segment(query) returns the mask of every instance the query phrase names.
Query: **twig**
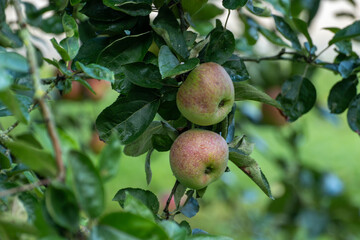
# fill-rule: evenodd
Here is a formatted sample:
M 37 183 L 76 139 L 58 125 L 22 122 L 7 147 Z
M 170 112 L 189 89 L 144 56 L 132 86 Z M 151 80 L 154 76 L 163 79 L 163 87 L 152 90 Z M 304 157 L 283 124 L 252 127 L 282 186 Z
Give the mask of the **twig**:
M 322 50 L 319 54 L 314 57 L 314 61 L 316 59 L 330 47 L 332 45 L 328 45 L 327 47 Z
M 165 214 L 165 219 L 169 219 L 170 214 L 169 209 L 168 210 L 172 197 L 173 197 L 176 190 L 179 184 L 179 182 L 177 179 L 176 181 L 168 198 L 164 209 L 163 211 Z
M 310 65 L 306 64 L 302 77 L 303 78 L 305 78 L 307 74 L 309 67 L 309 66 Z
M 23 185 L 22 185 L 18 187 L 13 188 L 2 191 L 0 191 L 0 198 L 10 195 L 27 191 L 29 191 L 37 187 L 47 185 L 50 183 L 50 179 L 44 179 L 37 182 L 29 184 Z
M 226 29 L 229 18 L 231 11 L 229 8 L 227 16 L 224 27 Z
M 59 139 L 57 135 L 54 122 L 52 120 L 50 111 L 45 101 L 44 97 L 46 92 L 42 90 L 40 77 L 38 69 L 36 55 L 34 47 L 31 42 L 31 36 L 27 28 L 26 22 L 21 10 L 20 1 L 18 0 L 12 0 L 16 12 L 18 21 L 20 28 L 20 36 L 25 46 L 28 60 L 30 68 L 30 73 L 32 77 L 35 91 L 34 98 L 38 103 L 40 107 L 52 144 L 54 149 L 56 162 L 58 169 L 58 176 L 57 176 L 60 181 L 64 181 L 65 175 L 65 169 L 63 164 L 61 151 Z

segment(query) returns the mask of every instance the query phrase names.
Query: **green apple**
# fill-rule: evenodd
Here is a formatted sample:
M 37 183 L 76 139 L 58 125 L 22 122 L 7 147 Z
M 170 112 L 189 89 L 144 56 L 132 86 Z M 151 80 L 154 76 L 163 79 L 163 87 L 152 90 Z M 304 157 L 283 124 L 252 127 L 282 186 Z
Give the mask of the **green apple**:
M 184 117 L 197 125 L 206 126 L 212 125 L 220 122 L 228 115 L 232 108 L 234 101 L 234 87 L 229 75 L 221 65 L 211 62 L 201 64 L 193 70 L 191 72 L 179 88 L 176 99 L 177 107 Z
M 189 188 L 198 190 L 204 188 L 222 176 L 227 166 L 229 152 L 226 141 L 218 134 L 211 131 L 199 129 L 192 129 L 181 134 L 174 142 L 170 150 L 170 164 L 173 174 L 181 184 Z

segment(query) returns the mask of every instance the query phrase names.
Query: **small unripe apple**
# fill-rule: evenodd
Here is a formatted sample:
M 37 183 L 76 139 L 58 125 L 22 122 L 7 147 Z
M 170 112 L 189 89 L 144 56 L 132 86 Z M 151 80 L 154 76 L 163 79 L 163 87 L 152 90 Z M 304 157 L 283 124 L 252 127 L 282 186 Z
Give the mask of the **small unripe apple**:
M 286 124 L 287 124 L 287 122 L 286 118 L 282 115 L 278 109 L 270 105 L 266 104 L 262 104 L 262 108 L 261 108 L 263 119 L 262 117 L 262 122 L 269 125 L 278 126 L 282 126 Z M 265 91 L 268 95 L 274 99 L 278 96 L 277 95 L 281 92 L 281 87 L 279 86 L 275 86 L 265 90 Z
M 71 84 L 72 84 L 72 88 L 71 88 L 70 92 L 67 93 L 62 95 L 63 100 L 64 99 L 71 100 L 78 100 L 82 99 L 82 86 L 79 82 L 75 81 L 72 81 Z
M 87 88 L 83 91 L 85 91 L 85 95 L 94 100 L 99 100 L 103 98 L 106 93 L 110 88 L 111 84 L 110 82 L 105 80 L 91 79 L 87 79 L 87 81 L 92 88 L 96 94 L 94 94 L 89 90 Z
M 90 147 L 93 151 L 94 153 L 99 154 L 105 146 L 106 144 L 105 142 L 101 141 L 97 132 L 93 132 L 92 136 L 91 137 L 90 143 Z
M 226 141 L 218 134 L 207 130 L 197 129 L 192 129 L 181 134 L 174 142 L 170 150 L 170 165 L 173 173 L 179 182 L 186 187 L 197 190 L 205 187 L 219 178 L 224 172 L 227 166 L 229 152 L 228 151 L 228 147 Z
M 193 70 L 191 72 L 179 88 L 176 101 L 178 108 L 184 117 L 196 124 L 203 126 L 209 126 L 220 122 L 228 115 L 232 108 L 234 101 L 234 87 L 229 75 L 221 65 L 211 62 L 201 64 Z

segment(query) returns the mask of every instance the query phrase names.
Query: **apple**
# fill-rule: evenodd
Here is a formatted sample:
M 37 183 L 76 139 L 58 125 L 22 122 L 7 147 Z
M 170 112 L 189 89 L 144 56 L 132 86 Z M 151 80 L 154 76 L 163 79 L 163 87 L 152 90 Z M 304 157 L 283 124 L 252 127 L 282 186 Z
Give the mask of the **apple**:
M 91 150 L 92 148 L 93 152 L 97 154 L 100 153 L 105 146 L 106 144 L 105 142 L 101 141 L 97 132 L 93 132 L 92 137 L 91 135 L 90 145 L 89 143 Z
M 179 88 L 176 99 L 177 107 L 184 117 L 196 124 L 202 126 L 209 126 L 221 122 L 230 112 L 234 103 L 234 87 L 229 75 L 221 65 L 211 62 L 201 64 L 193 70 L 190 73 L 186 79 Z
M 94 94 L 89 90 L 86 88 L 84 91 L 86 96 L 94 100 L 99 100 L 103 98 L 108 90 L 111 86 L 111 84 L 110 82 L 105 80 L 91 79 L 87 79 L 87 81 L 92 88 L 96 94 Z
M 261 109 L 262 114 L 263 118 L 262 117 L 262 122 L 269 125 L 278 126 L 282 126 L 286 124 L 287 124 L 286 118 L 282 115 L 278 109 L 270 105 L 266 104 L 262 104 Z M 279 86 L 274 86 L 265 90 L 266 93 L 271 97 L 275 99 L 280 92 L 281 92 L 281 87 Z
M 82 86 L 79 82 L 75 81 L 72 81 L 72 87 L 70 91 L 70 92 L 67 93 L 62 95 L 63 100 L 64 99 L 71 100 L 78 100 L 82 99 Z
M 224 173 L 227 166 L 229 152 L 228 151 L 228 147 L 226 141 L 218 134 L 208 130 L 196 129 L 191 129 L 179 135 L 172 145 L 170 151 L 170 164 L 173 174 L 181 184 L 189 188 L 197 190 L 205 187 L 219 178 Z

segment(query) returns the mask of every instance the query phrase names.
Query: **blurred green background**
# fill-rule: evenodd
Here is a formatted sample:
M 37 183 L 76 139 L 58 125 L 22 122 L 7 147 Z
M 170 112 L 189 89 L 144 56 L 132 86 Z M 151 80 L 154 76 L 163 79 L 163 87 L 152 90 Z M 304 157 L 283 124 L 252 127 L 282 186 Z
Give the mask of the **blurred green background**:
M 223 175 L 222 179 L 209 186 L 204 197 L 200 201 L 200 212 L 193 218 L 187 219 L 193 228 L 199 228 L 212 234 L 227 235 L 237 239 L 360 239 L 360 190 L 359 192 L 360 160 L 359 136 L 351 131 L 347 125 L 346 114 L 332 116 L 327 108 L 327 97 L 330 89 L 340 78 L 327 71 L 310 72 L 311 78 L 317 89 L 317 107 L 295 122 L 281 126 L 276 126 L 264 123 L 260 104 L 255 102 L 237 102 L 236 135 L 246 134 L 249 141 L 255 143 L 254 151 L 251 156 L 256 159 L 270 183 L 275 200 L 269 199 L 243 172 L 229 161 L 229 167 L 231 171 Z M 108 89 L 104 97 L 98 101 L 90 99 L 71 100 L 61 99 L 59 93 L 54 93 L 52 102 L 56 121 L 61 130 L 60 135 L 65 156 L 69 149 L 76 148 L 87 152 L 96 164 L 99 154 L 91 150 L 91 139 L 94 132 L 94 123 L 98 114 L 115 100 L 118 94 L 114 91 Z M 163 207 L 175 181 L 170 168 L 167 152 L 160 153 L 155 151 L 152 156 L 151 163 L 153 175 L 152 182 L 147 186 L 144 168 L 145 162 L 145 155 L 135 158 L 122 154 L 117 176 L 106 183 L 106 212 L 122 210 L 117 202 L 111 200 L 119 189 L 127 187 L 137 187 L 154 191 Z M 248 64 L 253 83 L 263 90 L 281 83 L 295 69 L 304 67 L 287 63 L 280 65 L 276 63 Z M 32 127 L 32 131 L 45 146 L 51 144 L 44 139 L 44 129 Z M 13 117 L 2 118 L 2 126 L 6 127 L 13 123 Z M 44 78 L 52 76 L 54 72 L 46 66 L 42 72 Z M 282 74 L 274 77 L 274 67 L 283 69 Z M 28 129 L 20 126 L 13 133 L 20 133 Z M 40 119 L 36 110 L 32 114 L 33 119 Z M 175 219 L 181 221 L 184 217 L 179 216 Z M 273 71 L 266 72 L 270 67 Z

